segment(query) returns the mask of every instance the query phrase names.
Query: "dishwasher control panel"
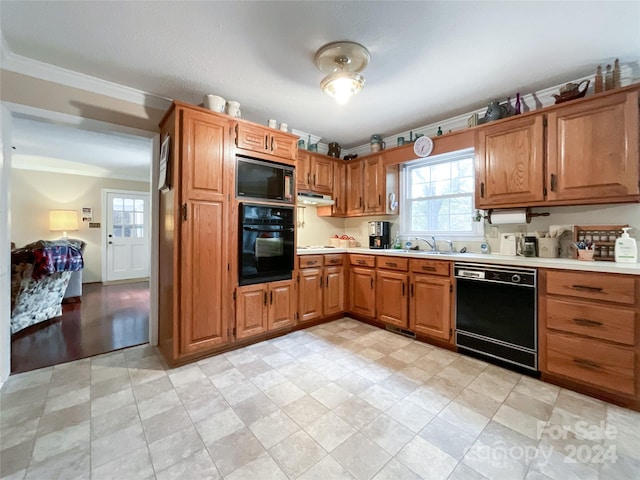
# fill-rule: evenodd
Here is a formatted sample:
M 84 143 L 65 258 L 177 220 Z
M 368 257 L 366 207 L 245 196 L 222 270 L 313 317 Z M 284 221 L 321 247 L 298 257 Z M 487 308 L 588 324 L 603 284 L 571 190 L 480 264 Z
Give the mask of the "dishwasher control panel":
M 512 268 L 499 266 L 476 264 L 462 264 L 458 263 L 454 265 L 455 278 L 491 282 L 512 284 L 532 287 L 536 287 L 536 270 L 532 269 Z

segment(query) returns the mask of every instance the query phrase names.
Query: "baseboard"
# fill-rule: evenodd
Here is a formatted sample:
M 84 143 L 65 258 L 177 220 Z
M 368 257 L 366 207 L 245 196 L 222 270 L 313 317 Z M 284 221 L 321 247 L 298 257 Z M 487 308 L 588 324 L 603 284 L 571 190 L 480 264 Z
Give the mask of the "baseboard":
M 125 279 L 121 280 L 117 280 L 101 282 L 102 284 L 106 286 L 111 285 L 116 285 L 134 283 L 145 282 L 149 282 L 151 278 L 147 277 L 143 277 L 141 278 Z

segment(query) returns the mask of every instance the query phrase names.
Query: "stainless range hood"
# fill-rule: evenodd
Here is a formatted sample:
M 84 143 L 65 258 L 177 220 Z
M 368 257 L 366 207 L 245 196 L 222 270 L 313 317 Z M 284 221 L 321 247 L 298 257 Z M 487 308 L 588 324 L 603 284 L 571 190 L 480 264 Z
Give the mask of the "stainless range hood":
M 308 192 L 298 192 L 297 201 L 297 205 L 310 206 L 327 206 L 334 205 L 334 200 L 329 196 Z

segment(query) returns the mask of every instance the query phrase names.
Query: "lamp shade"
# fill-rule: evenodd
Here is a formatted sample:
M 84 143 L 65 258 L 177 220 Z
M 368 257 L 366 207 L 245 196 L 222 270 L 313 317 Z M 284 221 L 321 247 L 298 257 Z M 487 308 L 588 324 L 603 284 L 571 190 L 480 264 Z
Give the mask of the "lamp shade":
M 49 213 L 49 229 L 52 231 L 61 231 L 78 230 L 78 216 L 77 211 L 71 210 L 51 210 Z

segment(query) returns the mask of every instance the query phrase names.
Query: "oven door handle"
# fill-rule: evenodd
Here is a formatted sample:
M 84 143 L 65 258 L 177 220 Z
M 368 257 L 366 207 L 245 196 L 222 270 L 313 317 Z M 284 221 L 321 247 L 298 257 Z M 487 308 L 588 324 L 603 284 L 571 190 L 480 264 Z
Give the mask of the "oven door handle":
M 294 232 L 294 227 L 275 229 L 262 229 L 254 227 L 248 227 L 246 226 L 242 228 L 246 231 L 263 232 L 270 232 L 274 233 L 285 232 Z

